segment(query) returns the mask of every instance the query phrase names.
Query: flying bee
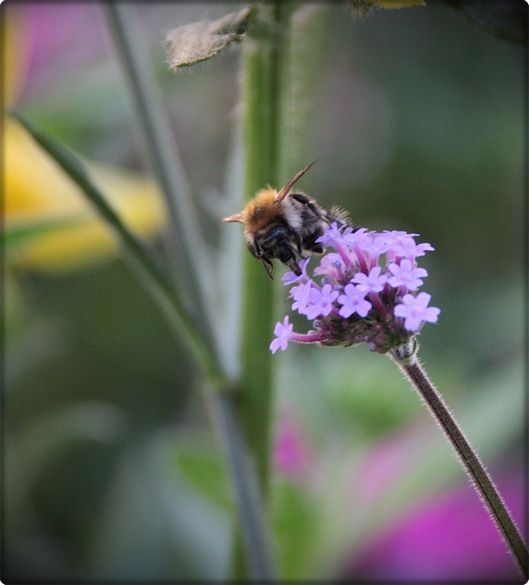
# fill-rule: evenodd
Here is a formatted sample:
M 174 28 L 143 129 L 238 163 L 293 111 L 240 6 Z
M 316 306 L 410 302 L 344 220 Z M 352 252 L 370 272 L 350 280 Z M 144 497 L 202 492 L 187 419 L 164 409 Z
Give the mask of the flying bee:
M 268 275 L 272 278 L 273 265 L 272 260 L 276 258 L 289 267 L 298 277 L 301 273 L 297 258 L 304 259 L 303 252 L 322 253 L 323 249 L 320 243 L 316 241 L 322 235 L 329 224 L 336 221 L 339 225 L 348 225 L 349 221 L 345 211 L 337 207 L 333 207 L 328 211 L 321 207 L 314 198 L 302 193 L 290 193 L 291 189 L 316 161 L 312 161 L 298 172 L 279 191 L 269 188 L 261 190 L 247 203 L 242 211 L 224 218 L 224 222 L 238 222 L 244 224 L 244 234 L 248 249 L 253 256 L 262 262 Z

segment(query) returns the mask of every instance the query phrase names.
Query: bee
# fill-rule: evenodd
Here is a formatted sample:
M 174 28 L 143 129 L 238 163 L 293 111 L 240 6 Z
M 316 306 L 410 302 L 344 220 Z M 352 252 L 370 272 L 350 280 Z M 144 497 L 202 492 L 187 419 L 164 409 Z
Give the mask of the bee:
M 321 207 L 315 199 L 303 193 L 291 191 L 294 186 L 316 161 L 313 161 L 299 171 L 280 189 L 266 188 L 260 191 L 247 203 L 242 211 L 224 218 L 223 222 L 238 222 L 244 224 L 244 234 L 249 252 L 262 263 L 269 277 L 273 278 L 273 259 L 278 259 L 297 275 L 302 274 L 297 259 L 305 259 L 303 252 L 323 253 L 322 245 L 316 240 L 324 233 L 327 226 L 333 222 L 337 222 L 339 226 L 350 225 L 347 213 L 339 207 L 333 207 L 328 211 Z

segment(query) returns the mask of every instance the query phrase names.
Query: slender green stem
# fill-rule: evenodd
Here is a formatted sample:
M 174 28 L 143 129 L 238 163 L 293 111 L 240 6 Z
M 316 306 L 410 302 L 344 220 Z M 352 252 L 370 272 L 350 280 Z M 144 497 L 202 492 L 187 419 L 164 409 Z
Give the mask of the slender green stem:
M 242 539 L 243 550 L 245 551 L 245 565 L 252 581 L 261 582 L 272 582 L 275 578 L 275 573 L 271 550 L 271 544 L 268 538 L 269 532 L 262 499 L 252 459 L 247 449 L 236 419 L 236 410 L 233 401 L 236 394 L 232 392 L 223 392 L 210 395 L 208 402 L 212 418 L 216 423 L 219 434 L 223 439 L 232 478 L 235 488 L 235 495 L 239 519 L 238 525 Z
M 194 209 L 191 192 L 177 146 L 171 131 L 171 124 L 157 81 L 152 73 L 153 67 L 148 61 L 148 51 L 134 13 L 135 7 L 122 2 L 107 2 L 105 6 L 109 25 L 128 85 L 137 117 L 144 139 L 147 155 L 166 202 L 172 227 L 170 234 L 173 239 L 172 247 L 180 253 L 171 255 L 180 274 L 179 286 L 188 286 L 186 302 L 193 310 L 199 320 L 209 316 L 208 323 L 200 323 L 209 335 L 212 321 L 210 311 L 211 303 L 207 302 L 206 296 L 208 288 L 202 278 L 201 267 L 205 266 L 207 261 L 200 236 L 199 224 Z
M 457 453 L 461 462 L 469 475 L 478 493 L 484 500 L 497 526 L 525 577 L 528 572 L 528 552 L 527 547 L 504 502 L 486 469 L 460 428 L 451 412 L 438 391 L 429 379 L 423 367 L 415 357 L 404 357 L 397 351 L 393 351 L 391 356 L 411 382 L 444 432 Z

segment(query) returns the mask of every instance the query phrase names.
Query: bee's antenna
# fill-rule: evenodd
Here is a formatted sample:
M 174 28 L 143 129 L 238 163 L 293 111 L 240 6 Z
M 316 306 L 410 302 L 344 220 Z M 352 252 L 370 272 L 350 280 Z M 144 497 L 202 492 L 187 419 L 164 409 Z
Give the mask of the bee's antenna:
M 241 212 L 225 217 L 223 219 L 224 222 L 235 222 L 244 223 L 243 217 Z
M 282 201 L 288 194 L 290 190 L 294 185 L 317 161 L 316 159 L 308 164 L 301 170 L 296 173 L 293 178 L 282 187 L 279 191 L 275 197 L 274 202 L 277 203 Z

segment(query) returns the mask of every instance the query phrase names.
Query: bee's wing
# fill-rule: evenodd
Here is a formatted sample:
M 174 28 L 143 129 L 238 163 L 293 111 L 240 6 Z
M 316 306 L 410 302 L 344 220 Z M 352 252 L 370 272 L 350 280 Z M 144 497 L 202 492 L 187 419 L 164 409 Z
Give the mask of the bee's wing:
M 277 203 L 281 202 L 288 194 L 290 190 L 299 179 L 318 161 L 314 160 L 303 168 L 303 169 L 297 172 L 292 179 L 288 182 L 280 189 L 275 197 L 274 202 Z

